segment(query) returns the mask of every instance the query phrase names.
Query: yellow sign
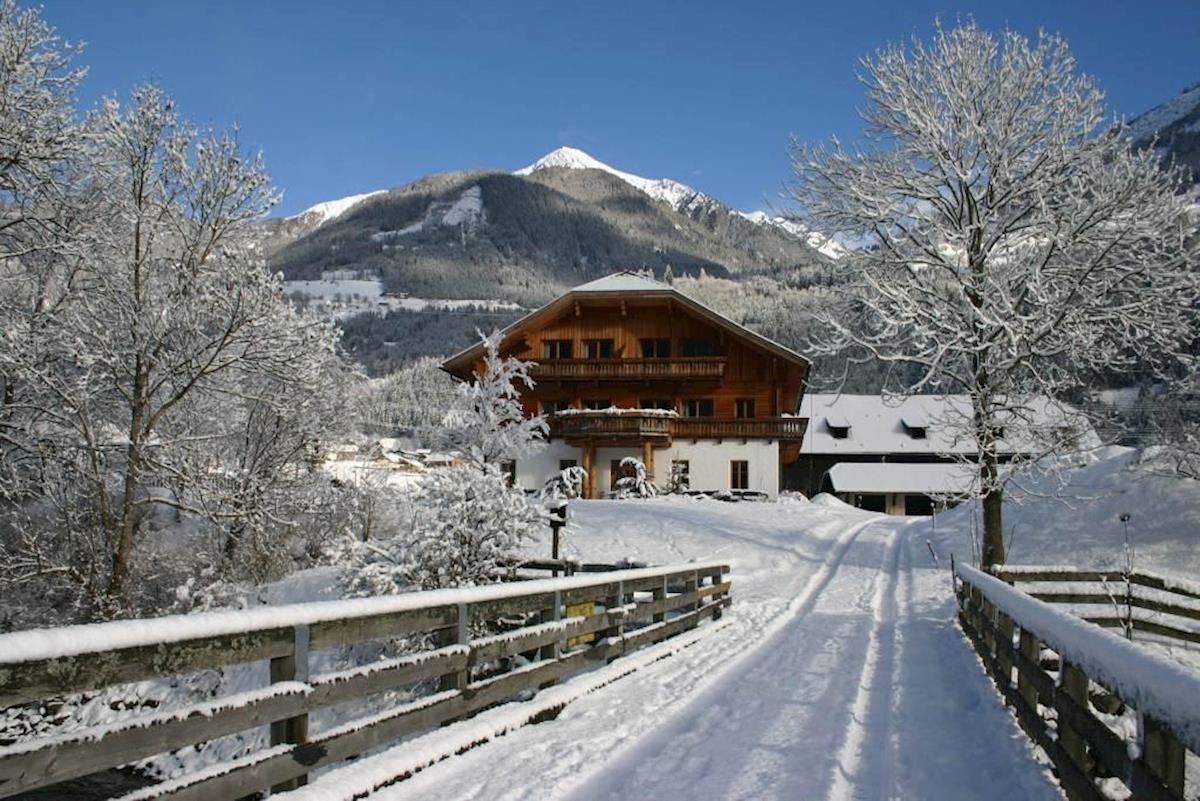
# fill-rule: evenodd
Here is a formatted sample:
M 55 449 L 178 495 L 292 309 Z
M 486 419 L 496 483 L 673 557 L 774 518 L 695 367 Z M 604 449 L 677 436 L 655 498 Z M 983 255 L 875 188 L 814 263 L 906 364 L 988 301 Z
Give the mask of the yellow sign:
M 593 614 L 595 605 L 592 601 L 566 605 L 566 617 L 586 617 Z M 572 648 L 581 644 L 594 642 L 596 634 L 590 633 L 567 639 L 567 648 Z

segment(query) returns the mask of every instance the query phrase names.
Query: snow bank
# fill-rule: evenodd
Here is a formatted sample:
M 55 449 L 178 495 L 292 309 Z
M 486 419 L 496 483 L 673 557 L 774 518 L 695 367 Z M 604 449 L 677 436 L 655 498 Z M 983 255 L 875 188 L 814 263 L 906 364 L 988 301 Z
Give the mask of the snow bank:
M 1171 726 L 1185 746 L 1195 752 L 1200 752 L 1200 673 L 1187 669 L 1176 661 L 1152 652 L 1082 619 L 1035 599 L 999 580 L 960 562 L 955 573 L 978 589 L 996 606 L 1024 628 L 1028 629 L 1065 659 L 1077 665 L 1092 679 L 1107 687 L 1140 712 Z
M 365 617 L 438 606 L 499 600 L 540 593 L 560 592 L 605 583 L 614 579 L 631 580 L 661 575 L 668 572 L 710 569 L 725 564 L 719 560 L 622 571 L 619 575 L 601 574 L 535 580 L 476 587 L 410 593 L 402 595 L 238 610 L 29 630 L 0 635 L 0 671 L 3 665 L 134 647 L 358 617 Z
M 1139 450 L 1113 446 L 1090 452 L 1085 463 L 1080 464 L 1077 457 L 1062 457 L 1042 467 L 1030 466 L 1017 475 L 1006 492 L 1003 513 L 1005 537 L 1008 548 L 1006 570 L 1018 565 L 1071 565 L 1078 568 L 1119 571 L 1124 563 L 1125 526 L 1120 517 L 1128 513 L 1128 538 L 1134 553 L 1134 568 L 1175 574 L 1183 584 L 1200 573 L 1200 482 L 1164 475 L 1139 461 Z M 982 519 L 977 500 L 936 515 L 927 534 L 941 553 L 954 553 L 962 561 L 970 560 L 972 531 L 978 530 Z

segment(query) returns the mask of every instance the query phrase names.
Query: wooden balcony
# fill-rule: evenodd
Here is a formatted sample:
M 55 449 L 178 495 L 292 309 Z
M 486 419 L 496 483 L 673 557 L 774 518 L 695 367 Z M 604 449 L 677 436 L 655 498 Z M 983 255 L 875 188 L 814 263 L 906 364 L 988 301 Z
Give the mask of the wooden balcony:
M 551 437 L 559 437 L 571 440 L 591 439 L 608 440 L 656 440 L 668 442 L 673 438 L 684 439 L 766 439 L 796 442 L 803 440 L 808 418 L 786 417 L 738 419 L 732 418 L 703 418 L 667 417 L 649 414 L 612 414 L 601 410 L 591 414 L 577 412 L 566 415 L 554 415 L 549 419 Z
M 670 419 L 673 437 L 681 439 L 766 439 L 796 441 L 802 440 L 807 426 L 807 418 L 791 417 L 749 418 L 692 418 L 682 417 Z
M 561 437 L 567 439 L 595 439 L 612 440 L 629 439 L 640 440 L 644 439 L 670 441 L 673 418 L 653 415 L 613 414 L 597 410 L 594 414 L 580 413 L 552 416 L 549 421 L 551 437 Z
M 536 363 L 532 370 L 533 377 L 538 380 L 624 380 L 628 381 L 718 379 L 722 377 L 726 361 L 726 357 L 690 357 L 692 358 L 580 359 L 548 360 Z

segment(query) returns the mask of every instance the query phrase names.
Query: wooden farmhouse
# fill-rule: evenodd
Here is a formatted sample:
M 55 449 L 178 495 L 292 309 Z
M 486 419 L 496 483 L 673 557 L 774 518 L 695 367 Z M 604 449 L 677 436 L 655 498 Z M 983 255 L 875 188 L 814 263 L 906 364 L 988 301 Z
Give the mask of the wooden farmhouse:
M 587 470 L 584 497 L 606 497 L 622 474 L 622 458 L 637 457 L 660 486 L 673 474 L 686 475 L 688 489 L 702 491 L 744 491 L 776 496 L 784 467 L 798 457 L 807 421 L 797 414 L 810 369 L 808 359 L 735 323 L 666 284 L 626 271 L 579 286 L 503 330 L 501 352 L 537 363 L 532 372 L 537 384 L 521 396 L 526 414 L 546 413 L 551 430 L 548 446 L 512 467 L 518 486 L 534 490 L 565 467 L 579 466 Z M 470 380 L 483 365 L 483 345 L 478 344 L 447 359 L 442 368 L 461 380 Z

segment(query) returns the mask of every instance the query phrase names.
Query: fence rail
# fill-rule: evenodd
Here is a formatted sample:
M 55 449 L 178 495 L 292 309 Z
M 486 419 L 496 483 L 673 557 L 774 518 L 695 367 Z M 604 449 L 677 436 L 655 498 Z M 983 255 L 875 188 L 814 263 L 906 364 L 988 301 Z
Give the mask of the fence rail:
M 114 623 L 0 635 L 0 708 L 147 679 L 158 679 L 258 660 L 269 660 L 269 686 L 180 708 L 133 715 L 121 721 L 0 747 L 0 798 L 62 782 L 261 726 L 270 726 L 270 746 L 257 753 L 140 791 L 139 798 L 205 799 L 238 798 L 269 789 L 287 789 L 303 782 L 309 772 L 554 683 L 586 667 L 695 627 L 703 618 L 717 618 L 730 602 L 729 566 L 717 563 L 640 569 L 372 599 Z M 410 635 L 423 635 L 429 649 L 337 672 L 309 675 L 309 668 L 315 651 Z M 386 691 L 425 687 L 414 699 L 312 735 L 307 717 L 312 711 Z M 511 658 L 521 655 L 531 663 L 514 670 Z M 567 608 L 592 610 L 586 615 L 568 616 Z
M 1144 632 L 1190 643 L 1200 642 L 1200 587 L 1152 572 L 1137 570 L 1127 572 L 1119 570 L 1104 571 L 1059 567 L 1004 566 L 992 574 L 1010 584 L 1019 585 L 1032 597 L 1047 603 L 1086 608 L 1075 611 L 1079 616 L 1102 627 Z
M 968 566 L 956 565 L 954 569 L 960 624 L 1024 730 L 1048 754 L 1071 801 L 1106 801 L 1095 780 L 1114 777 L 1125 785 L 1131 799 L 1178 801 L 1185 798 L 1185 762 L 1200 750 L 1200 675 L 1018 589 Z M 1132 744 L 1110 722 L 1136 715 L 1138 735 Z M 1063 572 L 1056 572 L 1052 578 L 1021 572 L 1021 581 L 1062 581 Z

